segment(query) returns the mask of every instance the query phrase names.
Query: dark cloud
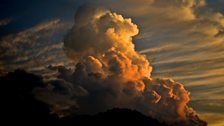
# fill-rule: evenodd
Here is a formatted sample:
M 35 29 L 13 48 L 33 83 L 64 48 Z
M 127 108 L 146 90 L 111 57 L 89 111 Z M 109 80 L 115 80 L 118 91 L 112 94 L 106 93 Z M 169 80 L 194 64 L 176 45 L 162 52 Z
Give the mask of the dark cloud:
M 15 120 L 18 125 L 47 125 L 45 124 L 52 125 L 83 125 L 87 124 L 90 125 L 110 123 L 118 124 L 123 123 L 128 124 L 136 123 L 145 125 L 148 124 L 160 126 L 166 126 L 166 123 L 161 123 L 157 120 L 146 116 L 136 111 L 128 109 L 115 109 L 109 110 L 105 112 L 94 115 L 78 115 L 75 113 L 65 117 L 59 119 L 58 115 L 52 113 L 52 112 L 47 104 L 40 101 L 35 98 L 36 94 L 34 90 L 38 88 L 45 88 L 46 90 L 48 84 L 43 82 L 42 77 L 34 74 L 28 73 L 22 70 L 17 70 L 4 76 L 0 76 L 1 90 L 1 96 L 2 100 L 1 109 L 1 114 L 3 114 L 2 121 L 1 123 L 8 124 L 15 124 Z M 62 82 L 55 82 L 57 81 L 51 83 L 56 87 L 51 92 L 57 92 L 62 94 L 70 92 L 67 91 L 68 87 L 62 87 L 67 85 Z M 58 99 L 64 99 L 61 97 L 55 97 Z

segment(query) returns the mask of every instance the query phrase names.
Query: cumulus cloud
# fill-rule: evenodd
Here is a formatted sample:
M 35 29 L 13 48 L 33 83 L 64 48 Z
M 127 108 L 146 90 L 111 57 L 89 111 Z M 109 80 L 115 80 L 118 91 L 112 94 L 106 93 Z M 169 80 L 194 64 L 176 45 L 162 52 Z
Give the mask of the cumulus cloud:
M 73 99 L 77 106 L 76 113 L 83 114 L 95 113 L 116 107 L 137 109 L 136 110 L 170 124 L 181 125 L 194 125 L 196 126 L 205 125 L 205 123 L 199 119 L 194 110 L 187 105 L 189 101 L 189 92 L 185 89 L 183 84 L 176 82 L 171 79 L 159 78 L 151 78 L 152 67 L 146 56 L 142 55 L 136 51 L 133 43 L 132 42 L 132 37 L 138 34 L 138 30 L 137 25 L 132 22 L 130 18 L 125 18 L 121 15 L 104 9 L 87 6 L 83 6 L 77 10 L 75 17 L 75 21 L 74 25 L 64 38 L 64 49 L 68 57 L 75 61 L 77 63 L 74 71 L 61 67 L 59 69 L 59 76 L 57 77 L 67 82 L 71 90 L 80 93 L 76 94 L 69 94 Z M 53 70 L 57 67 L 48 67 Z M 38 99 L 44 99 L 44 95 Z M 51 100 L 53 101 L 53 103 L 58 101 Z M 56 108 L 58 112 L 60 109 Z

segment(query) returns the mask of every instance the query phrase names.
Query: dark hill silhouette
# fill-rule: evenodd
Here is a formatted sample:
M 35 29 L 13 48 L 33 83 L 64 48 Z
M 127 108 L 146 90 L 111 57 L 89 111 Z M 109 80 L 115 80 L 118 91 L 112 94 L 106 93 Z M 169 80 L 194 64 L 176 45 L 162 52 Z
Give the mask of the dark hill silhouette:
M 150 118 L 151 117 L 146 116 L 135 110 L 116 108 L 101 113 L 91 116 L 89 115 L 69 116 L 66 117 L 61 119 L 61 124 L 65 124 L 69 126 L 72 126 L 73 124 L 84 125 L 89 125 L 87 124 L 96 125 L 121 125 L 119 124 L 131 125 L 135 124 L 143 126 L 169 126 L 164 123 L 160 123 L 158 120 Z
M 0 77 L 0 83 L 1 87 L 0 90 L 2 99 L 1 106 L 2 121 L 9 125 L 10 124 L 25 124 L 30 125 L 37 124 L 41 124 L 42 122 L 49 123 L 53 122 L 59 118 L 55 115 L 49 115 L 50 111 L 47 105 L 35 99 L 34 95 L 32 94 L 32 90 L 36 87 L 41 86 L 41 88 L 44 84 L 41 77 L 33 74 L 28 73 L 22 70 L 17 70 L 11 73 L 10 73 L 3 77 Z
M 24 124 L 33 125 L 42 125 L 49 124 L 54 125 L 73 126 L 89 124 L 90 125 L 108 125 L 112 124 L 117 125 L 122 124 L 129 125 L 136 124 L 144 126 L 144 125 L 151 126 L 167 126 L 167 125 L 156 120 L 146 116 L 134 110 L 126 109 L 119 109 L 117 108 L 109 110 L 105 112 L 90 116 L 90 115 L 74 115 L 67 116 L 59 119 L 57 115 L 50 114 L 50 110 L 48 106 L 44 103 L 36 99 L 35 98 L 32 92 L 34 88 L 39 87 L 44 87 L 44 83 L 41 76 L 33 75 L 35 74 L 28 73 L 22 70 L 17 70 L 4 76 L 0 77 L 0 83 L 1 87 L 0 90 L 2 99 L 1 100 L 1 112 L 2 116 L 1 119 L 1 123 L 8 125 L 13 124 L 20 125 Z

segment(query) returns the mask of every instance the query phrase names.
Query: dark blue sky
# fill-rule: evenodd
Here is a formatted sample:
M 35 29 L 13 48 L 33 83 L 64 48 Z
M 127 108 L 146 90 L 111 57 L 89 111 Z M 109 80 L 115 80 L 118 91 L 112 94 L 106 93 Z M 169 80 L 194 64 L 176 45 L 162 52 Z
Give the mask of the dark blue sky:
M 73 18 L 75 11 L 79 5 L 84 3 L 85 1 L 86 0 L 81 1 L 73 0 L 1 0 L 0 5 L 0 12 L 1 10 L 0 20 L 2 20 L 8 18 L 12 19 L 12 20 L 8 25 L 0 27 L 0 35 L 3 35 L 21 30 L 34 25 L 42 21 L 47 20 L 54 18 L 67 19 Z

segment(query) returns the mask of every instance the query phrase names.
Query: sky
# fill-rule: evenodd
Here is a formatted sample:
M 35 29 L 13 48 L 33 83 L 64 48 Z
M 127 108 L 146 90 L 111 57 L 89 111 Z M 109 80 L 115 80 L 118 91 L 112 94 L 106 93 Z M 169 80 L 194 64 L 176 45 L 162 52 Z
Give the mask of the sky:
M 87 5 L 98 6 L 122 15 L 125 18 L 130 18 L 133 23 L 137 25 L 139 32 L 135 36 L 131 34 L 136 51 L 143 55 L 146 55 L 152 67 L 152 77 L 157 78 L 171 78 L 176 81 L 184 84 L 185 89 L 191 92 L 189 106 L 192 106 L 202 119 L 206 120 L 210 126 L 223 126 L 224 102 L 224 34 L 224 1 L 220 0 L 127 0 L 97 0 L 93 1 L 89 0 L 35 0 L 31 1 L 27 0 L 2 0 L 0 4 L 0 74 L 4 74 L 12 71 L 18 68 L 27 70 L 34 73 L 43 75 L 45 80 L 50 80 L 55 77 L 56 72 L 51 70 L 47 69 L 49 65 L 54 66 L 65 66 L 68 68 L 73 68 L 78 59 L 71 59 L 65 51 L 66 44 L 69 45 L 69 41 L 65 39 L 69 30 L 74 29 L 74 18 L 76 23 L 78 22 L 74 16 L 80 6 Z M 97 43 L 99 47 L 103 46 Z M 86 17 L 89 16 L 87 12 Z

